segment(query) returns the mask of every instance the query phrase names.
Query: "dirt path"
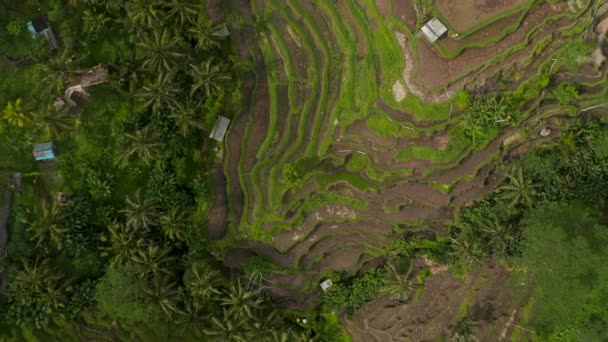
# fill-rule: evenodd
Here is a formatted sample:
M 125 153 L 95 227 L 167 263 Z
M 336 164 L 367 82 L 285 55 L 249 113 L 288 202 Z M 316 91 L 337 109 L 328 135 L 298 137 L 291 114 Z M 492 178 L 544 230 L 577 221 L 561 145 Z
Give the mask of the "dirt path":
M 214 186 L 215 201 L 212 209 L 208 216 L 208 234 L 210 239 L 218 240 L 224 237 L 227 231 L 227 207 L 226 180 L 222 168 L 217 166 L 212 169 L 212 178 Z

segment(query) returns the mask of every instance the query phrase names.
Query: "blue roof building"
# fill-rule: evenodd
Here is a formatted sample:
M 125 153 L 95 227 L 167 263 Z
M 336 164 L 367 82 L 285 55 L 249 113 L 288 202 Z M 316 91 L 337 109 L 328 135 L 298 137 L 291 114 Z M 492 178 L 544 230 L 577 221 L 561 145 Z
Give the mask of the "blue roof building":
M 36 160 L 39 161 L 50 160 L 55 158 L 55 152 L 54 143 L 52 142 L 46 142 L 44 143 L 36 144 L 33 150 L 33 154 Z
M 48 41 L 50 49 L 55 50 L 59 48 L 59 44 L 55 35 L 50 25 L 48 18 L 44 16 L 34 17 L 30 22 L 27 23 L 28 30 L 32 33 L 33 37 L 40 35 L 44 37 Z

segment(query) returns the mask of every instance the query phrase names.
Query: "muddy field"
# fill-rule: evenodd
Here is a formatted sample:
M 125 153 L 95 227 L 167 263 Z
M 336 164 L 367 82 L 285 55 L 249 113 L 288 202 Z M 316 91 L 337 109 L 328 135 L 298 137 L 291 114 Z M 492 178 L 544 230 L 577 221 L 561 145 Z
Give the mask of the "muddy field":
M 525 4 L 530 0 L 461 0 L 457 1 L 449 0 L 435 0 L 434 4 L 443 16 L 447 19 L 449 24 L 458 32 L 465 32 L 478 25 L 504 12 Z
M 426 279 L 424 289 L 417 297 L 404 304 L 382 298 L 377 299 L 365 305 L 351 317 L 344 316 L 343 320 L 354 341 L 435 341 L 456 338 L 453 330 L 454 322 L 465 317 L 472 323 L 472 334 L 478 341 L 492 341 L 507 340 L 513 327 L 513 318 L 518 314 L 508 289 L 504 286 L 509 282 L 510 275 L 508 271 L 491 260 L 479 270 L 463 279 L 457 279 L 444 272 L 434 274 Z

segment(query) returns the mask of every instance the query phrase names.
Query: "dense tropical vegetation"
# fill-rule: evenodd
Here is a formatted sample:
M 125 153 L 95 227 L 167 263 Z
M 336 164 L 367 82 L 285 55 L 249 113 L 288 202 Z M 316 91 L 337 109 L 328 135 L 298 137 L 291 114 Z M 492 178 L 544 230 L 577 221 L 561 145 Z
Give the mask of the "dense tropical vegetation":
M 17 195 L 14 206 L 8 257 L 2 261 L 5 278 L 1 309 L 3 338 L 33 335 L 44 341 L 58 334 L 65 339 L 107 338 L 104 334 L 139 338 L 233 341 L 267 340 L 271 341 L 308 340 L 312 330 L 288 322 L 267 299 L 266 289 L 241 274 L 227 271 L 212 258 L 206 242 L 206 215 L 214 198 L 209 188 L 210 169 L 216 159 L 213 146 L 206 139 L 218 114 L 232 115 L 223 102 L 224 96 L 236 90 L 231 51 L 222 22 L 213 22 L 205 13 L 204 2 L 184 0 L 162 1 L 0 1 L 0 53 L 15 64 L 0 64 L 0 102 L 2 106 L 0 166 L 7 170 L 25 173 L 25 190 Z M 53 102 L 68 86 L 72 77 L 101 63 L 108 66 L 111 82 L 88 89 L 91 95 L 84 108 L 54 107 Z M 49 51 L 44 39 L 32 37 L 25 24 L 32 17 L 47 14 L 62 43 L 60 52 Z M 31 152 L 34 143 L 53 140 L 57 146 L 58 160 L 34 165 Z M 69 196 L 69 202 L 61 205 L 54 199 L 59 191 Z

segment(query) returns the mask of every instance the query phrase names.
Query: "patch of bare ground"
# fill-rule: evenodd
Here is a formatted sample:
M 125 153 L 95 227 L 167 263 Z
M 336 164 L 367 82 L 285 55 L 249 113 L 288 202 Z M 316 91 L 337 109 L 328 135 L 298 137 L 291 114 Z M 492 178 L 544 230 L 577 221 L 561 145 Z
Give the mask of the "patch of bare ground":
M 218 165 L 212 169 L 212 176 L 214 187 L 215 200 L 213 208 L 208 216 L 208 234 L 210 239 L 220 239 L 225 236 L 227 227 L 227 205 L 226 184 L 226 180 L 222 169 Z
M 437 0 L 434 3 L 437 8 L 455 30 L 459 32 L 464 32 L 503 12 L 528 2 L 528 0 L 488 0 L 460 1 L 456 2 L 452 0 Z
M 391 4 L 391 0 L 376 0 L 376 5 L 381 15 L 386 18 L 390 13 Z
M 435 43 L 441 45 L 447 52 L 457 52 L 471 45 L 477 45 L 491 39 L 495 39 L 504 35 L 506 30 L 514 29 L 518 22 L 522 14 L 523 13 L 518 13 L 508 16 L 497 21 L 491 25 L 475 32 L 474 33 L 463 38 L 457 38 L 449 36 L 443 38 Z
M 378 298 L 365 305 L 351 317 L 341 317 L 353 341 L 432 341 L 449 339 L 453 336 L 452 329 L 458 318 L 457 316 L 463 305 L 469 305 L 467 316 L 475 323 L 472 329 L 473 336 L 480 341 L 491 341 L 506 328 L 511 329 L 509 323 L 513 304 L 509 291 L 504 285 L 511 275 L 505 267 L 489 261 L 477 271 L 462 279 L 453 278 L 448 272 L 441 272 L 432 275 L 426 279 L 424 289 L 420 297 L 403 304 L 384 298 Z
M 403 21 L 408 27 L 412 31 L 416 31 L 417 16 L 413 1 L 415 0 L 399 0 L 397 1 L 392 1 L 393 11 L 393 15 Z M 387 2 L 390 0 L 384 0 Z
M 416 82 L 427 89 L 439 88 L 443 87 L 449 83 L 464 76 L 493 58 L 505 52 L 525 40 L 531 30 L 548 17 L 562 13 L 566 10 L 567 4 L 563 3 L 563 6 L 557 6 L 545 5 L 530 13 L 523 21 L 519 28 L 499 42 L 489 46 L 469 48 L 464 51 L 457 57 L 451 59 L 441 56 L 439 52 L 430 45 L 422 41 L 418 46 L 418 54 L 420 63 L 416 78 Z M 554 22 L 546 32 L 551 32 L 559 28 Z M 571 24 L 570 20 L 567 24 Z

